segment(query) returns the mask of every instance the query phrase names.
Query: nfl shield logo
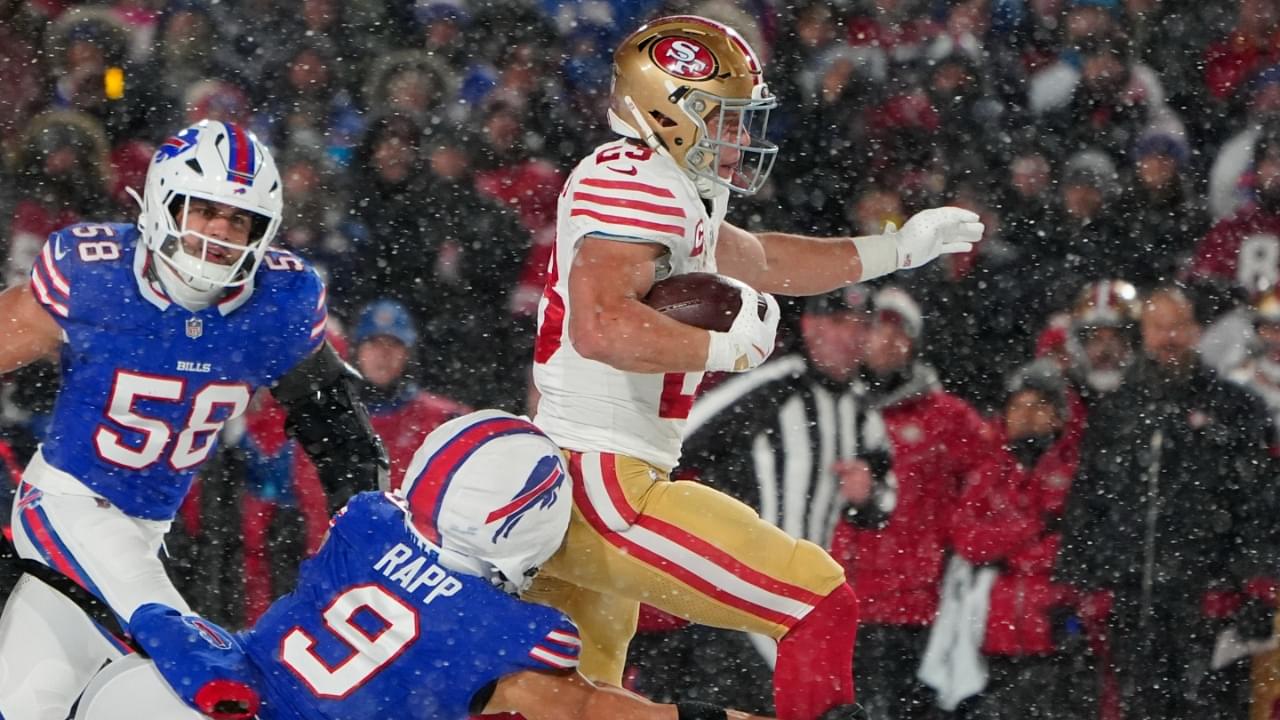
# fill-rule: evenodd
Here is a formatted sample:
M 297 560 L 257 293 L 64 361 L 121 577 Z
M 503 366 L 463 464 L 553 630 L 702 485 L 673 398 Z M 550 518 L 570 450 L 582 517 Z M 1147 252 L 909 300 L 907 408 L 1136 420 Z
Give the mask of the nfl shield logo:
M 193 317 L 186 320 L 186 336 L 192 339 L 197 339 L 203 334 L 203 324 L 201 318 Z

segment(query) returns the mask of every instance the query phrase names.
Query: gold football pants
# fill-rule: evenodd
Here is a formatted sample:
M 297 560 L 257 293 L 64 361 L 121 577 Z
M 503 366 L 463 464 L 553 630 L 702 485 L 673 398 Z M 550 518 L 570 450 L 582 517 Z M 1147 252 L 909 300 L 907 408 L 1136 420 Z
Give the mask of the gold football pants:
M 781 637 L 845 579 L 842 568 L 816 544 L 794 538 L 759 517 L 749 506 L 697 482 L 670 481 L 667 473 L 632 457 L 602 453 L 566 452 L 573 486 L 573 512 L 564 545 L 544 566 L 524 598 L 561 609 L 578 625 L 582 641 L 580 671 L 591 680 L 620 686 L 629 642 L 635 632 L 640 602 L 699 624 Z

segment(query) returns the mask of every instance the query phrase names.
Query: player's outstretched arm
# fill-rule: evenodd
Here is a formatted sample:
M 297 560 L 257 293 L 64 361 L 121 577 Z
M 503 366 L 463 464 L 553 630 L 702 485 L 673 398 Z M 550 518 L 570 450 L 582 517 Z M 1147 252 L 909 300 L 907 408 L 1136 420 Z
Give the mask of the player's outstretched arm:
M 702 371 L 706 368 L 711 333 L 667 318 L 640 301 L 653 285 L 656 262 L 665 251 L 661 245 L 619 241 L 587 236 L 577 251 L 569 277 L 570 314 L 569 336 L 575 350 L 584 357 L 604 363 L 623 371 L 646 373 L 686 372 Z
M 888 225 L 885 234 L 852 238 L 816 238 L 784 233 L 751 233 L 726 222 L 721 224 L 717 242 L 717 264 L 720 271 L 765 292 L 797 296 L 821 294 L 854 283 L 926 264 L 940 255 L 970 251 L 981 238 L 984 228 L 976 213 L 959 208 L 943 207 L 925 210 L 911 217 L 900 230 Z
M 738 711 L 718 709 L 706 704 L 659 704 L 619 688 L 594 685 L 576 672 L 561 674 L 532 671 L 526 671 L 502 678 L 497 684 L 493 693 L 483 713 L 518 712 L 528 720 L 770 720 Z
M 0 291 L 0 374 L 5 374 L 43 358 L 55 358 L 63 340 L 62 331 L 56 320 L 36 301 L 28 282 Z

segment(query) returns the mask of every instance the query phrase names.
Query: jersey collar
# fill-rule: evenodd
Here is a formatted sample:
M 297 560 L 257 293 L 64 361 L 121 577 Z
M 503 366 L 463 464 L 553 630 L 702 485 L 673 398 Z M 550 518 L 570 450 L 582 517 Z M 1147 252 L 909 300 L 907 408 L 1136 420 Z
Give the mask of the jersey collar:
M 158 280 L 150 269 L 150 252 L 140 244 L 136 244 L 134 250 L 133 271 L 138 288 L 143 298 L 162 311 L 167 310 L 172 303 Z

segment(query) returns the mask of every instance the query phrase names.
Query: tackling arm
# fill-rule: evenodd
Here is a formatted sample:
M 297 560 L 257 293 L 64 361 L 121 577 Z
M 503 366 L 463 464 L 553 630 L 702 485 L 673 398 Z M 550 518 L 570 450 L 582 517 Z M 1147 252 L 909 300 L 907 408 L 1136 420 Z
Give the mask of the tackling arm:
M 595 685 L 577 673 L 557 674 L 534 671 L 525 671 L 500 679 L 484 709 L 484 714 L 503 712 L 518 712 L 529 720 L 588 720 L 607 717 L 613 720 L 768 720 L 762 717 L 731 710 L 724 710 L 700 703 L 670 705 L 658 704 L 619 688 Z
M 289 435 L 298 440 L 314 463 L 327 494 L 330 513 L 337 511 L 354 493 L 389 488 L 389 461 L 383 444 L 373 429 L 367 411 L 357 395 L 355 382 L 358 377 L 327 342 L 315 352 L 292 369 L 272 389 L 272 394 L 285 407 L 287 414 L 286 429 Z
M 0 374 L 8 373 L 43 358 L 55 358 L 63 340 L 62 330 L 50 314 L 36 300 L 27 282 L 0 292 L 0 351 Z

